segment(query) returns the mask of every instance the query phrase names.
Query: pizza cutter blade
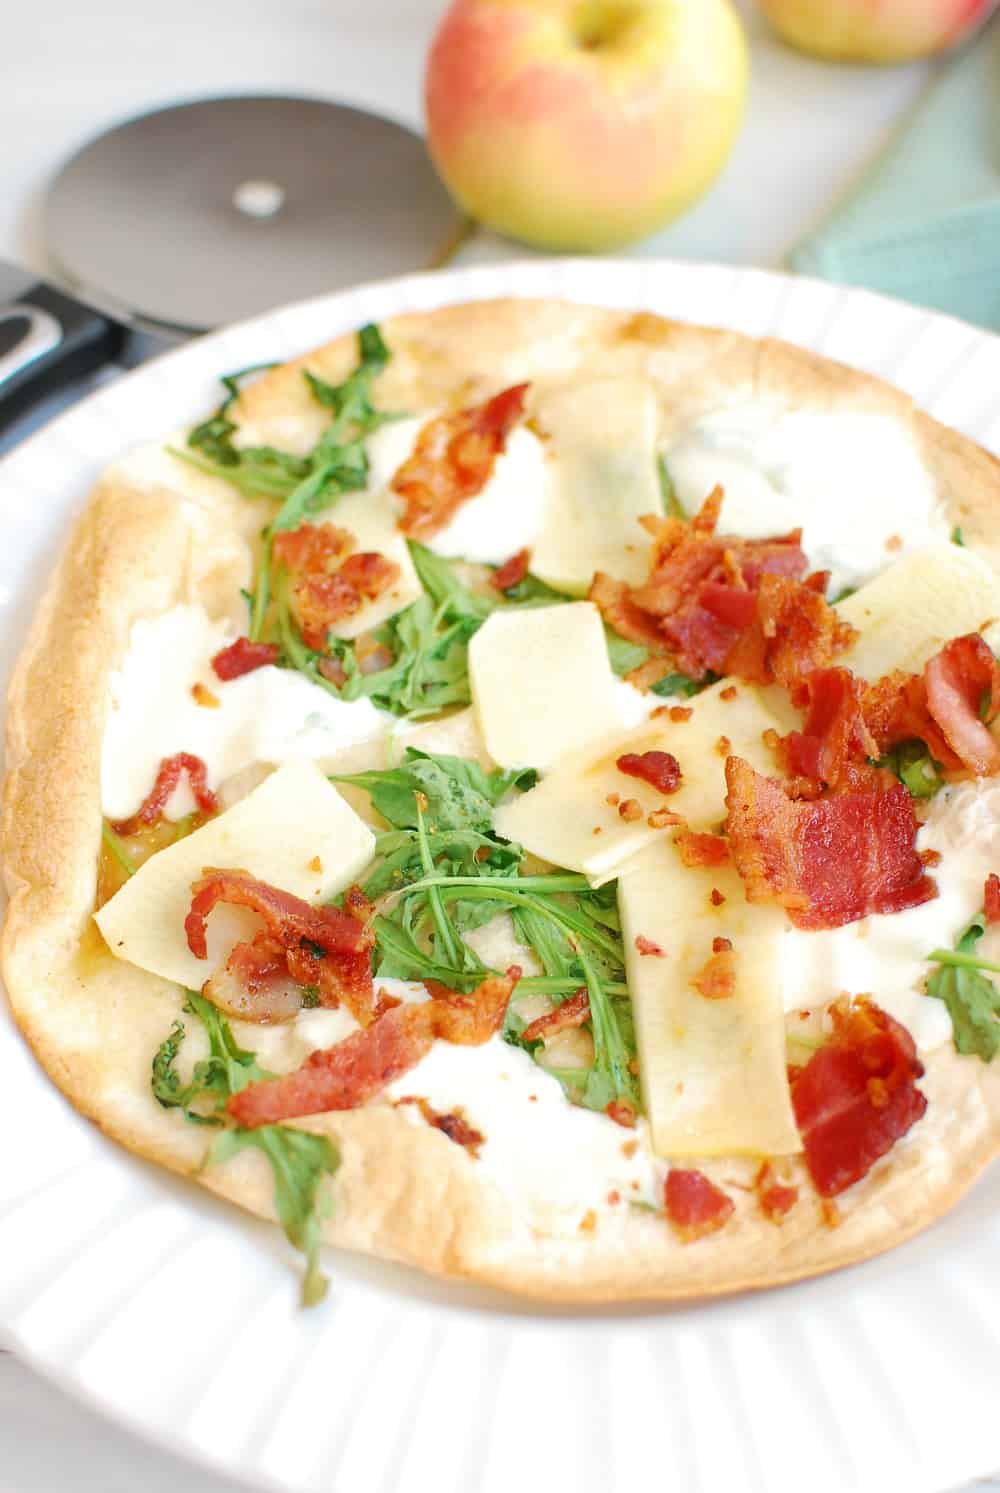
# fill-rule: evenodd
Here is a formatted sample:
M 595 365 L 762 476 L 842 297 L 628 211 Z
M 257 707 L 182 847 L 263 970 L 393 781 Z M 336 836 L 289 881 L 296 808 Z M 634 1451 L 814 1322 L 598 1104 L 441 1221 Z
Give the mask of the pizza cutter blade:
M 462 221 L 434 171 L 420 136 L 399 124 L 366 111 L 321 100 L 263 95 L 209 99 L 158 109 L 122 124 L 87 144 L 63 167 L 49 190 L 44 209 L 45 233 L 54 262 L 75 288 L 109 311 L 180 331 L 197 331 L 262 313 L 278 305 L 372 279 L 431 267 L 461 231 Z

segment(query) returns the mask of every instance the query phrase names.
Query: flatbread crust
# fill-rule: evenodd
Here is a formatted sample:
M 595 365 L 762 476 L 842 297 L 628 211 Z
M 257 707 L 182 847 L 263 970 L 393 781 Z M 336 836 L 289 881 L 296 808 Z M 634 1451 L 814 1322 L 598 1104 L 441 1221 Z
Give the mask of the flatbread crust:
M 266 509 L 148 447 L 106 473 L 76 524 L 40 606 L 10 687 L 1 829 L 10 904 L 3 933 L 2 967 L 15 1018 L 45 1069 L 76 1107 L 127 1148 L 180 1173 L 194 1175 L 207 1145 L 204 1133 L 155 1103 L 148 1082 L 150 1060 L 182 1005 L 177 987 L 112 958 L 92 924 L 101 818 L 100 765 L 109 676 L 125 653 L 132 623 L 183 602 L 202 602 L 213 617 L 232 612 L 252 565 L 252 545 Z M 838 1200 L 839 1223 L 832 1227 L 810 1189 L 780 1227 L 763 1220 L 749 1186 L 754 1166 L 746 1161 L 708 1163 L 703 1169 L 733 1193 L 737 1212 L 724 1230 L 691 1246 L 680 1242 L 663 1220 L 627 1208 L 592 1232 L 550 1237 L 532 1230 L 461 1148 L 387 1104 L 299 1122 L 336 1140 L 343 1157 L 324 1237 L 333 1244 L 552 1301 L 676 1299 L 768 1286 L 836 1268 L 896 1245 L 950 1207 L 1000 1148 L 1000 1066 L 960 1058 L 948 1047 L 931 1054 L 924 1083 L 929 1113 L 862 1182 Z M 399 410 L 459 405 L 523 379 L 533 380 L 532 401 L 543 399 L 546 385 L 579 375 L 643 374 L 660 392 L 664 437 L 720 402 L 763 392 L 788 409 L 846 409 L 888 412 L 914 432 L 947 510 L 971 542 L 1000 559 L 1000 466 L 990 454 L 926 416 L 887 384 L 781 342 L 553 301 L 502 300 L 398 317 L 382 324 L 393 358 L 376 387 L 379 406 Z M 264 376 L 243 395 L 234 413 L 250 438 L 305 451 L 325 420 L 305 391 L 302 367 L 336 382 L 355 365 L 353 334 Z M 262 1158 L 250 1152 L 196 1176 L 201 1185 L 264 1217 L 273 1217 L 270 1174 Z M 262 1029 L 234 1026 L 241 1041 L 260 1048 Z

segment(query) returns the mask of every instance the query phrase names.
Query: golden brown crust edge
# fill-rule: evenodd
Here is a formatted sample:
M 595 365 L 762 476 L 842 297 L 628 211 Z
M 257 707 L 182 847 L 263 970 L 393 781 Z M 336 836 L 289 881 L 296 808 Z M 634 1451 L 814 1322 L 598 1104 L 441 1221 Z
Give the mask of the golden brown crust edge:
M 146 1082 L 149 1059 L 180 1004 L 176 990 L 111 960 L 96 974 L 89 925 L 100 818 L 99 765 L 108 672 L 123 654 L 132 620 L 217 591 L 220 576 L 204 570 L 205 547 L 223 556 L 222 571 L 241 563 L 227 526 L 235 511 L 225 496 L 206 497 L 193 528 L 190 497 L 129 480 L 125 470 L 97 487 L 39 608 L 11 687 L 2 831 L 11 902 L 3 937 L 3 967 L 15 1014 L 44 1067 L 77 1107 L 133 1151 L 186 1173 L 200 1161 L 204 1138 L 153 1103 Z M 680 1246 L 661 1221 L 637 1216 L 615 1234 L 584 1239 L 536 1238 L 518 1226 L 501 1196 L 478 1182 L 468 1158 L 440 1136 L 383 1107 L 309 1123 L 337 1137 L 345 1159 L 337 1181 L 338 1209 L 325 1234 L 333 1243 L 551 1300 L 675 1299 L 764 1286 L 835 1268 L 894 1245 L 948 1208 L 995 1153 L 1000 1137 L 1000 1074 L 943 1052 L 931 1062 L 932 1109 L 954 1117 L 893 1157 L 851 1194 L 839 1229 L 818 1228 L 814 1212 L 776 1229 L 742 1205 L 731 1229 L 696 1246 Z M 406 396 L 423 405 L 493 389 L 521 371 L 525 338 L 543 378 L 592 360 L 605 372 L 646 371 L 684 407 L 735 386 L 778 392 L 789 401 L 885 408 L 914 423 L 971 538 L 996 539 L 997 463 L 969 441 L 931 422 L 889 386 L 788 346 L 636 315 L 512 300 L 399 318 L 385 325 L 395 358 L 379 389 L 380 404 L 399 408 Z M 299 364 L 270 373 L 243 397 L 243 418 L 256 421 L 299 419 Z M 253 1155 L 199 1179 L 212 1190 L 264 1215 L 271 1215 L 268 1174 Z M 327 377 L 343 376 L 353 361 L 354 337 L 344 337 L 304 361 Z M 135 1093 L 121 1081 L 122 1070 L 140 1073 Z M 97 1015 L 103 1022 L 101 1043 L 92 1040 Z

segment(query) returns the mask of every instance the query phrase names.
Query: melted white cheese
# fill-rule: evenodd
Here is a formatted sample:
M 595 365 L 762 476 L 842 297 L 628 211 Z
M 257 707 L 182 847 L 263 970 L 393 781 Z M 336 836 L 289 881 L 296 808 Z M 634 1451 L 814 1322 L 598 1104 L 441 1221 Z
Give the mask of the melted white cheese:
M 648 1146 L 646 1127 L 630 1132 L 604 1116 L 570 1104 L 557 1080 L 540 1068 L 528 1054 L 496 1037 L 479 1047 L 462 1047 L 438 1041 L 420 1064 L 389 1087 L 388 1097 L 420 1096 L 441 1114 L 460 1107 L 468 1121 L 486 1137 L 477 1164 L 484 1178 L 500 1188 L 517 1212 L 537 1228 L 564 1234 L 576 1232 L 586 1213 L 626 1207 L 628 1200 L 658 1200 L 658 1170 Z M 608 1202 L 609 1194 L 618 1194 L 619 1202 Z
M 366 700 L 344 703 L 294 671 L 265 666 L 228 683 L 216 679 L 210 658 L 237 635 L 229 622 L 211 621 L 201 607 L 179 606 L 155 619 L 136 621 L 125 658 L 110 678 L 108 715 L 102 754 L 102 807 L 109 819 L 120 819 L 134 813 L 153 786 L 160 760 L 183 750 L 203 759 L 212 788 L 254 763 L 279 764 L 295 758 L 325 759 L 351 743 L 385 736 L 394 721 Z M 177 818 L 191 811 L 195 803 L 184 780 L 168 802 L 168 815 Z M 198 704 L 190 691 L 199 682 L 220 702 L 217 706 Z
M 463 558 L 472 562 L 498 564 L 534 542 L 543 524 L 546 475 L 545 450 L 540 440 L 524 426 L 517 426 L 507 437 L 504 451 L 497 458 L 491 475 L 481 492 L 461 505 L 449 524 L 427 542 L 427 547 L 445 558 Z M 411 456 L 419 431 L 432 415 L 392 422 L 378 429 L 368 442 L 370 493 L 387 489 L 397 469 Z M 404 504 L 399 499 L 398 509 L 401 514 Z
M 785 411 L 762 400 L 747 400 L 707 414 L 681 435 L 665 456 L 679 500 L 687 512 L 694 512 L 717 483 L 725 488 L 719 530 L 757 539 L 803 527 L 803 546 L 813 568 L 832 570 L 832 593 L 861 583 L 903 552 L 948 537 L 950 526 L 913 437 L 901 423 L 889 416 L 848 411 Z
M 931 872 L 938 886 L 938 898 L 899 914 L 869 917 L 842 928 L 809 932 L 789 928 L 783 942 L 784 1009 L 821 1008 L 842 991 L 871 994 L 878 1004 L 907 1027 L 921 1051 L 927 1052 L 951 1039 L 952 1026 L 944 1003 L 923 993 L 924 982 L 937 966 L 928 965 L 926 956 L 935 948 L 951 948 L 967 923 L 981 909 L 986 875 L 1000 868 L 1000 781 L 980 780 L 944 788 L 931 803 L 928 819 L 918 837 L 918 848 L 937 850 L 943 859 Z

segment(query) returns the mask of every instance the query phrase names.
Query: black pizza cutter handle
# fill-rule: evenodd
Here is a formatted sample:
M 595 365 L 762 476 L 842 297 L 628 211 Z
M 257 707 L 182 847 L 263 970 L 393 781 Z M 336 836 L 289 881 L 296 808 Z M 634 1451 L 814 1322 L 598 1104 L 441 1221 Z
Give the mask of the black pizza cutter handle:
M 32 406 L 119 356 L 127 334 L 126 328 L 82 302 L 39 281 L 7 300 L 0 301 L 0 433 Z

